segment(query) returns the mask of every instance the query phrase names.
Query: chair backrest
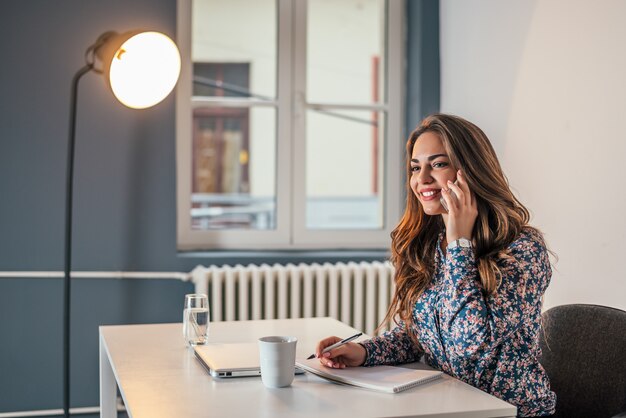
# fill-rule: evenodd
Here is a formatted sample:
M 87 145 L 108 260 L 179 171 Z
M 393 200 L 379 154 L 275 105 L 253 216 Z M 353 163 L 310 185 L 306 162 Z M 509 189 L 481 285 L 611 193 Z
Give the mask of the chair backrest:
M 626 311 L 597 305 L 573 304 L 554 307 L 543 313 L 542 317 L 544 330 L 540 338 L 542 353 L 541 363 L 550 378 L 551 387 L 557 395 L 556 417 L 578 418 L 610 417 L 626 410 Z

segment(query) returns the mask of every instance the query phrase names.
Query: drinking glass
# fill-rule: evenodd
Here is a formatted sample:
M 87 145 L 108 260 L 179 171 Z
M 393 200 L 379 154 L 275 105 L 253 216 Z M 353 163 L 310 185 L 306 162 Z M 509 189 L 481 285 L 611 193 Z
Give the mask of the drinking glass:
M 186 343 L 190 346 L 201 345 L 206 344 L 208 340 L 209 314 L 209 308 L 207 295 L 201 294 L 186 294 L 185 299 L 183 318 L 183 335 Z

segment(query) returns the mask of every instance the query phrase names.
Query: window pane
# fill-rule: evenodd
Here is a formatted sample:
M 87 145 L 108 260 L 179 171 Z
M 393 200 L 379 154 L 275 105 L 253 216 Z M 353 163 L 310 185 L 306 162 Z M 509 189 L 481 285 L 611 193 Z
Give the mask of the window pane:
M 306 227 L 312 229 L 383 229 L 383 203 L 384 199 L 383 182 L 385 169 L 384 164 L 384 113 L 367 111 L 317 111 L 311 110 L 307 112 L 306 149 Z
M 308 4 L 307 27 L 307 98 L 308 102 L 341 103 L 354 103 L 365 104 L 385 102 L 384 89 L 384 32 L 385 0 L 310 0 Z
M 193 96 L 210 96 L 233 97 L 250 97 L 249 92 L 249 64 L 198 63 L 193 63 L 193 70 L 194 75 Z
M 194 64 L 193 95 L 198 96 L 217 96 L 252 97 L 274 99 L 276 94 L 276 43 L 277 25 L 275 0 L 193 0 L 192 21 L 192 60 Z
M 243 108 L 205 107 L 195 109 L 193 119 L 192 217 L 192 229 L 275 229 L 276 224 L 275 167 L 276 143 L 275 108 Z

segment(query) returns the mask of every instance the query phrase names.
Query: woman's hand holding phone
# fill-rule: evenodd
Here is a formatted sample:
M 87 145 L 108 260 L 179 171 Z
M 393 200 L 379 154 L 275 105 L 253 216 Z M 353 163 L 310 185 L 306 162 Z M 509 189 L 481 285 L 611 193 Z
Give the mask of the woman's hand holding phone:
M 448 215 L 444 217 L 446 225 L 446 238 L 448 243 L 460 238 L 464 238 L 471 239 L 473 229 L 478 213 L 476 200 L 460 170 L 457 173 L 457 179 L 454 184 L 449 180 L 446 188 L 442 188 L 442 198 L 447 203 L 443 206 L 448 210 Z
M 443 192 L 442 194 L 442 197 L 440 198 L 440 202 L 444 208 L 445 212 L 449 212 L 448 206 L 446 201 L 443 196 Z M 451 190 L 451 197 L 454 199 L 456 199 L 456 195 Z M 457 181 L 459 180 L 455 180 L 454 184 L 458 184 Z

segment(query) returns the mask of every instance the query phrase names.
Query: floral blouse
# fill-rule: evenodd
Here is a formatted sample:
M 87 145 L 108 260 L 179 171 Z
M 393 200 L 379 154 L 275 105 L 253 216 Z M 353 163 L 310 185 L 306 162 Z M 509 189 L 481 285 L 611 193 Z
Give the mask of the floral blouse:
M 495 294 L 485 297 L 478 273 L 477 263 L 472 249 L 463 247 L 449 248 L 445 256 L 439 247 L 444 233 L 440 234 L 435 261 L 436 267 L 433 279 L 415 304 L 413 315 L 418 344 L 413 343 L 402 321 L 396 328 L 361 344 L 368 350 L 364 366 L 405 363 L 419 360 L 423 355 L 427 364 L 516 406 L 519 416 L 536 416 L 554 414 L 557 396 L 551 391 L 547 375 L 538 360 L 541 354 L 538 341 L 540 331 L 542 297 L 551 279 L 551 267 L 542 237 L 535 231 L 526 228 L 509 247 L 510 260 L 498 262 L 502 272 L 501 282 Z

